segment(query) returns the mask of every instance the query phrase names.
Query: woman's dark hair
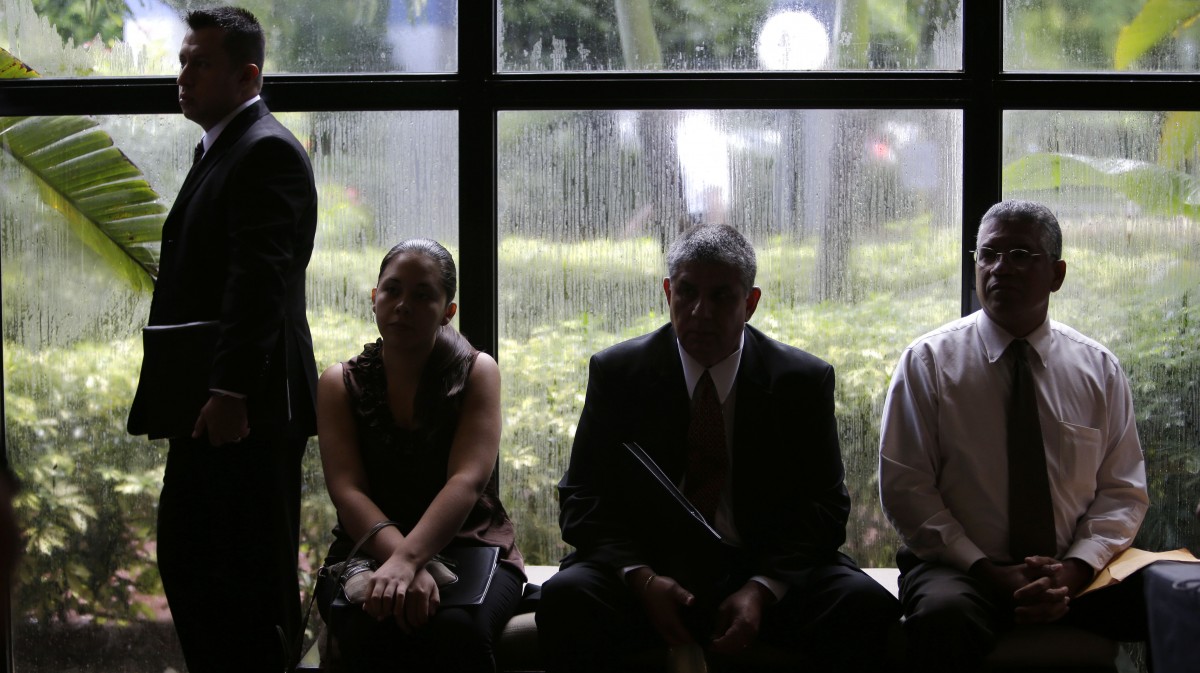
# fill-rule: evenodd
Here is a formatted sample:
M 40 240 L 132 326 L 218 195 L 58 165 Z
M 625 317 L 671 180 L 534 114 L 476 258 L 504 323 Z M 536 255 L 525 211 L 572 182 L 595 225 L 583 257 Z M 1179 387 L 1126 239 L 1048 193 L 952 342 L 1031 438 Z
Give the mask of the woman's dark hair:
M 414 412 L 418 426 L 432 429 L 437 427 L 451 414 L 457 412 L 458 404 L 478 352 L 451 324 L 439 327 L 432 350 L 421 375 L 414 404 Z M 379 277 L 382 277 L 388 265 L 401 254 L 421 254 L 433 261 L 438 267 L 440 284 L 445 295 L 445 304 L 450 305 L 456 293 L 457 273 L 453 255 L 437 241 L 426 238 L 413 238 L 404 240 L 389 250 L 381 263 Z
M 452 255 L 446 248 L 436 241 L 428 238 L 411 238 L 400 242 L 389 250 L 385 255 L 381 263 L 378 278 L 382 278 L 387 267 L 394 258 L 404 253 L 416 253 L 423 254 L 437 264 L 442 288 L 446 296 L 446 303 L 449 304 L 455 298 L 457 283 L 457 273 L 455 263 Z

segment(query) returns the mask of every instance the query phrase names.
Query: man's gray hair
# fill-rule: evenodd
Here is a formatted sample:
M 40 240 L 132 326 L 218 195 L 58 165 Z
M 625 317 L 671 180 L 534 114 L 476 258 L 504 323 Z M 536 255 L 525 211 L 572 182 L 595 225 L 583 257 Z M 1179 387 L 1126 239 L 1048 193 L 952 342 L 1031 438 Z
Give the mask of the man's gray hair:
M 1062 234 L 1060 226 L 1054 214 L 1045 206 L 1036 202 L 1021 200 L 1005 200 L 994 205 L 981 217 L 980 230 L 990 221 L 1005 222 L 1017 221 L 1034 223 L 1042 228 L 1041 241 L 1043 249 L 1055 260 L 1061 259 L 1062 249 Z
M 738 271 L 747 296 L 753 288 L 757 269 L 755 252 L 752 246 L 739 231 L 727 225 L 699 225 L 689 229 L 673 242 L 667 252 L 668 276 L 674 281 L 682 265 L 695 262 L 708 263 L 718 263 L 734 267 Z

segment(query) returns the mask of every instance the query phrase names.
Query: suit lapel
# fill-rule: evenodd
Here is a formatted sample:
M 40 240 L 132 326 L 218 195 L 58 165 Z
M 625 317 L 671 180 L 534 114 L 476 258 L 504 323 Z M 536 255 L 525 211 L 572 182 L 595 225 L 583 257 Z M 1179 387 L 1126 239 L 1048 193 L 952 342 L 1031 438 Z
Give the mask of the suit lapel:
M 265 104 L 260 100 L 248 107 L 232 119 L 203 157 L 199 163 L 195 164 L 189 172 L 174 203 L 178 204 L 188 201 L 198 186 L 203 182 L 204 178 L 219 162 L 253 124 L 268 113 Z
M 677 336 L 669 324 L 654 337 L 649 354 L 657 369 L 658 375 L 648 399 L 661 406 L 662 414 L 653 421 L 657 426 L 654 433 L 658 446 L 656 460 L 665 473 L 677 483 L 682 479 L 687 463 L 686 438 L 690 412 L 690 403 L 677 344 Z
M 734 440 L 731 452 L 731 466 L 736 484 L 738 462 L 747 458 L 755 452 L 765 447 L 761 431 L 766 426 L 760 419 L 768 407 L 769 387 L 769 379 L 761 350 L 758 344 L 759 335 L 747 325 L 742 354 L 736 379 L 736 391 Z

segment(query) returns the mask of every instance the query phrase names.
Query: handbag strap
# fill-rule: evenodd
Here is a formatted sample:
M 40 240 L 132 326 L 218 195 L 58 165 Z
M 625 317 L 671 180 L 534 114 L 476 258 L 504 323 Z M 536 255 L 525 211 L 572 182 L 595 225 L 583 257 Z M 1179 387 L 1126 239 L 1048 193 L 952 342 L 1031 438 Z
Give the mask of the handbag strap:
M 354 558 L 362 547 L 376 535 L 382 529 L 390 526 L 400 528 L 400 523 L 390 520 L 383 520 L 373 525 L 366 533 L 358 539 L 345 559 L 348 560 Z
M 296 637 L 297 641 L 293 647 L 294 657 L 288 670 L 295 670 L 304 654 L 303 649 L 304 637 L 316 596 L 316 587 L 314 579 L 314 584 L 302 618 L 300 629 Z M 384 520 L 375 524 L 362 536 L 356 542 L 347 556 L 346 560 L 354 557 L 360 549 L 364 545 L 385 527 L 392 526 L 399 528 L 399 523 L 391 520 Z M 285 640 L 281 628 L 277 627 L 281 640 Z M 340 583 L 341 577 L 334 578 Z M 327 636 L 329 628 L 327 624 Z

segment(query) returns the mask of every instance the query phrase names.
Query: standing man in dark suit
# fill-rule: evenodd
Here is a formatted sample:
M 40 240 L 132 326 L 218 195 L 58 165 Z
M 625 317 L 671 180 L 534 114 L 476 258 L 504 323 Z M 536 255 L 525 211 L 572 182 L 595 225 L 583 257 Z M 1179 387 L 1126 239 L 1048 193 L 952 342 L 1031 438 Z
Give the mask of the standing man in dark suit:
M 194 163 L 164 224 L 159 273 L 150 310 L 150 326 L 217 320 L 218 334 L 210 369 L 208 400 L 196 409 L 193 432 L 171 437 L 158 521 L 158 563 L 189 672 L 281 671 L 297 634 L 300 615 L 297 575 L 300 464 L 307 437 L 315 434 L 315 364 L 305 310 L 305 272 L 313 249 L 318 199 L 309 159 L 293 135 L 273 118 L 260 98 L 265 43 L 261 26 L 249 11 L 227 7 L 190 12 L 180 53 L 179 100 L 184 115 L 206 131 Z M 169 372 L 143 370 L 139 390 Z M 137 399 L 131 411 L 131 428 L 146 411 Z
M 762 293 L 755 285 L 755 251 L 738 231 L 724 225 L 692 228 L 670 247 L 663 287 L 670 308 L 670 325 L 595 354 L 591 360 L 588 388 L 568 470 L 559 487 L 563 539 L 576 548 L 543 590 L 537 617 L 550 671 L 617 671 L 628 652 L 660 645 L 701 645 L 716 653 L 733 654 L 760 640 L 798 651 L 821 670 L 874 671 L 882 668 L 885 633 L 900 615 L 897 601 L 838 550 L 844 540 L 849 504 L 834 415 L 834 372 L 828 364 L 807 353 L 778 342 L 747 325 Z M 734 548 L 724 559 L 679 541 L 646 504 L 649 494 L 631 491 L 632 469 L 620 454 L 623 442 L 638 442 Z

